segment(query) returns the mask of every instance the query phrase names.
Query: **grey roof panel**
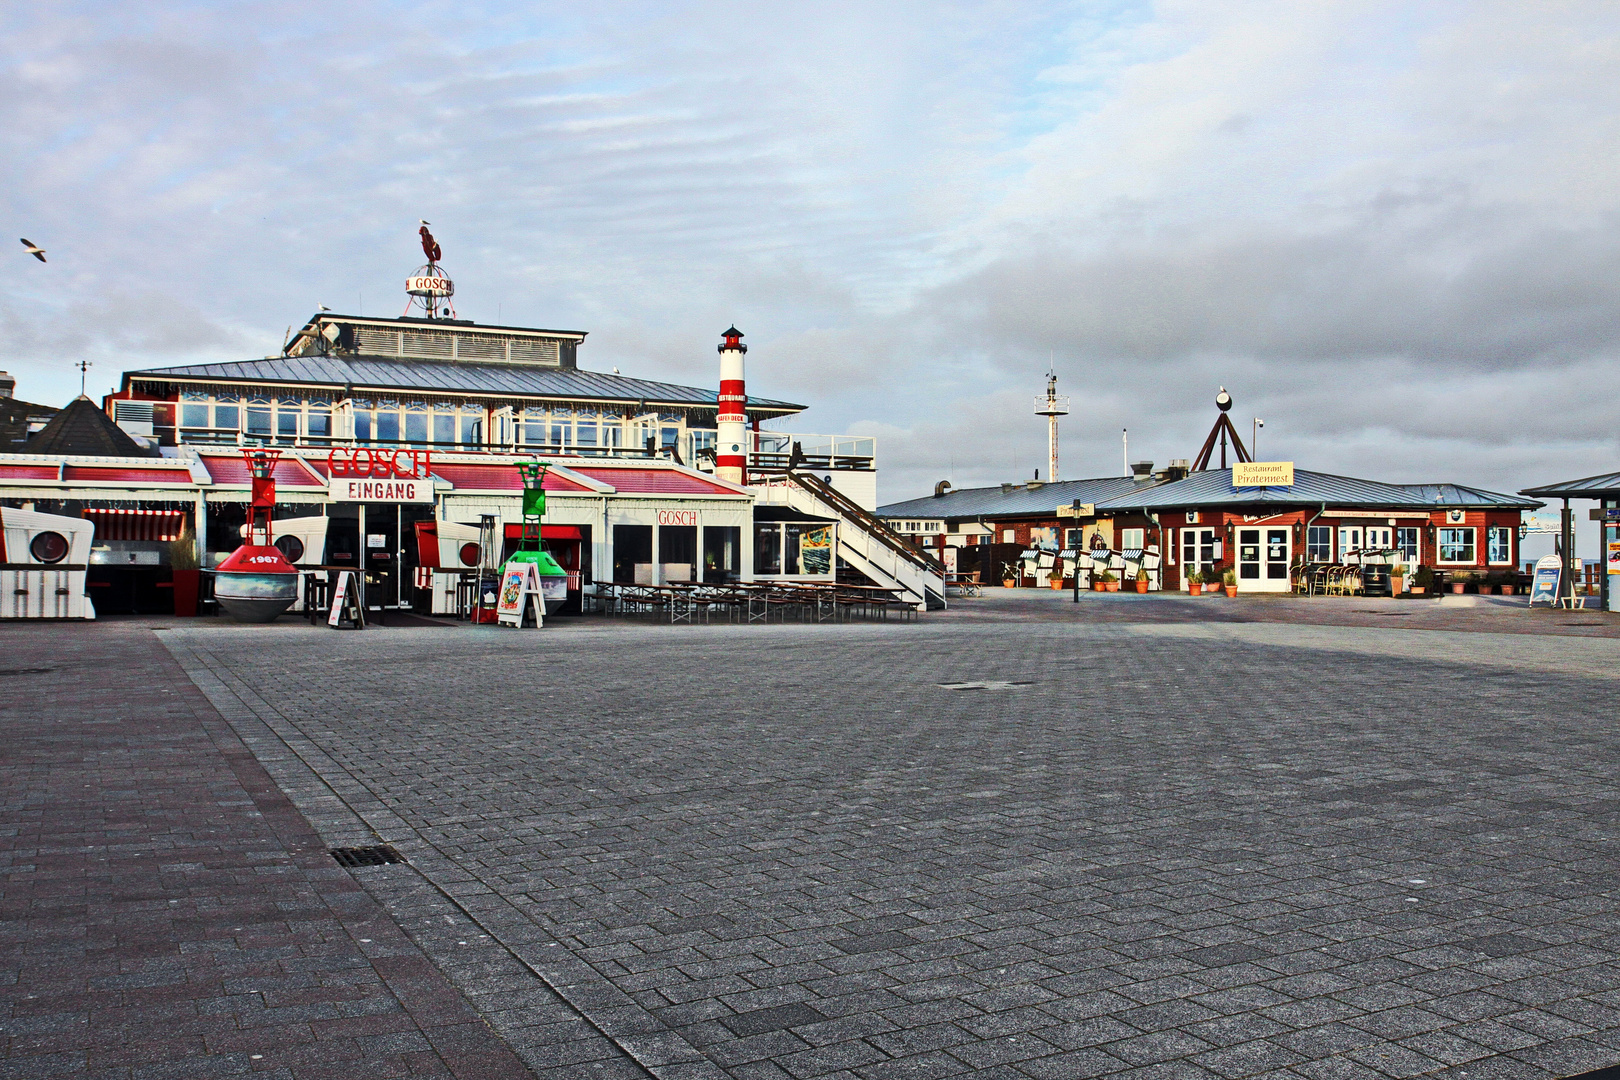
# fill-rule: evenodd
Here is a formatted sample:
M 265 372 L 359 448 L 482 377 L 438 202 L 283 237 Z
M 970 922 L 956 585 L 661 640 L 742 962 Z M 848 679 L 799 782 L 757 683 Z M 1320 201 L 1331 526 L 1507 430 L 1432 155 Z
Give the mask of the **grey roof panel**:
M 1620 495 L 1620 473 L 1608 473 L 1521 490 L 1520 494 L 1530 496 L 1560 498 L 1614 498 Z
M 1166 510 L 1197 507 L 1270 505 L 1283 506 L 1327 505 L 1342 507 L 1432 508 L 1436 506 L 1464 506 L 1509 509 L 1532 509 L 1539 504 L 1513 496 L 1450 484 L 1416 485 L 1393 484 L 1296 469 L 1292 487 L 1265 487 L 1234 490 L 1231 485 L 1232 469 L 1195 472 L 1186 478 L 1099 503 L 1098 510 Z
M 903 517 L 972 518 L 1053 514 L 1058 506 L 1068 506 L 1074 502 L 1097 503 L 1123 495 L 1135 489 L 1145 489 L 1153 485 L 1150 481 L 1137 481 L 1130 477 L 1106 477 L 1045 483 L 1033 489 L 1019 485 L 1004 493 L 1002 487 L 972 488 L 952 491 L 940 496 L 929 496 L 880 506 L 876 512 L 879 517 Z
M 535 367 L 513 364 L 486 364 L 367 356 L 347 357 L 318 356 L 277 358 L 144 369 L 127 373 L 125 378 L 214 380 L 240 382 L 352 385 L 369 389 L 441 393 L 450 391 L 474 394 L 583 397 L 605 400 L 716 406 L 718 391 L 576 369 Z M 803 405 L 750 396 L 748 406 L 762 410 L 800 411 Z

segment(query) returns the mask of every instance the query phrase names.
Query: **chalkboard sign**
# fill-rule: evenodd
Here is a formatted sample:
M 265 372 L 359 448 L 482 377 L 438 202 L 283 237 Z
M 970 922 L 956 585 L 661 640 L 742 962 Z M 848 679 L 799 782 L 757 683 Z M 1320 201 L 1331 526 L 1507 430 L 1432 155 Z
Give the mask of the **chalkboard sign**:
M 1529 604 L 1532 606 L 1539 602 L 1545 603 L 1550 606 L 1557 604 L 1559 581 L 1562 567 L 1560 555 L 1547 555 L 1538 560 L 1535 567 Z

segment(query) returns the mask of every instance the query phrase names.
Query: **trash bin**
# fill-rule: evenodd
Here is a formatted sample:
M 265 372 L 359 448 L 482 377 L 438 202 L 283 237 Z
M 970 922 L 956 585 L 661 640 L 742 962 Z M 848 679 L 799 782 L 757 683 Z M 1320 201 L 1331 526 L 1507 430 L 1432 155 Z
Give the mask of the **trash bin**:
M 1361 566 L 1362 587 L 1363 595 L 1370 597 L 1388 597 L 1392 595 L 1390 569 L 1387 564 L 1369 564 Z

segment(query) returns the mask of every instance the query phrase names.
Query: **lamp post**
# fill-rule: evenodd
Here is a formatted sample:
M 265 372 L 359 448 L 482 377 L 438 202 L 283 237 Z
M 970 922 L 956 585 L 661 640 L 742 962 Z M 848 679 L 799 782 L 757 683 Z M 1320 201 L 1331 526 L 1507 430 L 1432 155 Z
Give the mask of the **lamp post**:
M 1254 460 L 1259 460 L 1258 452 L 1257 437 L 1258 429 L 1264 426 L 1264 420 L 1255 417 L 1253 421 L 1251 439 L 1251 450 Z

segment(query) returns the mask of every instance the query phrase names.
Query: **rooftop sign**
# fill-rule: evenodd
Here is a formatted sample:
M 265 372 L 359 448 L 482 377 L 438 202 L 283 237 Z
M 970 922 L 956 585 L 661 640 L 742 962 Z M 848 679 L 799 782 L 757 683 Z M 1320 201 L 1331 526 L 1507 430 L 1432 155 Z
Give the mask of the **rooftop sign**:
M 1294 462 L 1249 462 L 1234 464 L 1232 474 L 1232 485 L 1234 489 L 1244 488 L 1277 486 L 1290 487 L 1294 485 Z

